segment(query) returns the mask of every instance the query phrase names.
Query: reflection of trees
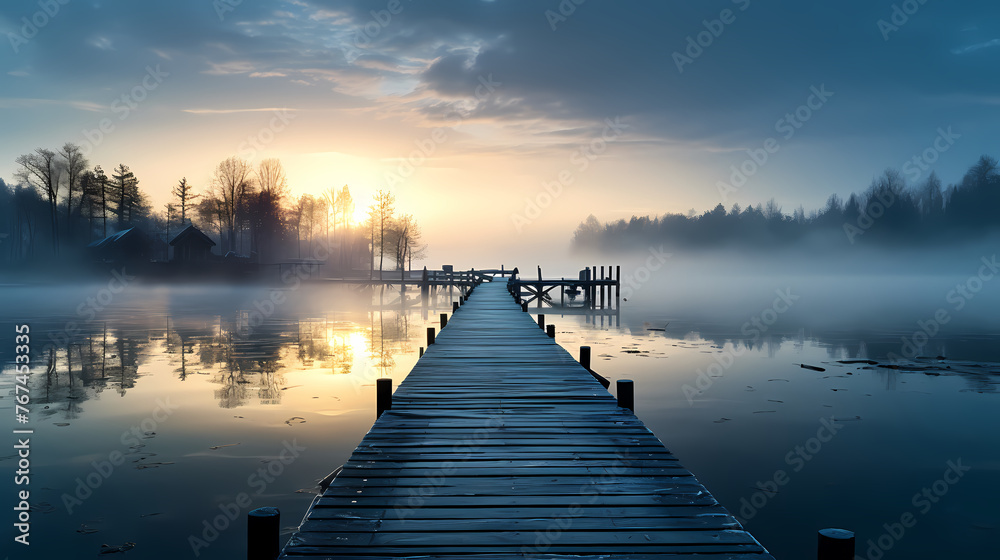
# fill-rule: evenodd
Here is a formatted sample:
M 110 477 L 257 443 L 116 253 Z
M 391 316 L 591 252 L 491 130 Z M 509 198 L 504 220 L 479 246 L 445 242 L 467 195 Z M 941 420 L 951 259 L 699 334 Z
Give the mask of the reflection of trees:
M 281 396 L 279 385 L 284 382 L 280 353 L 288 338 L 282 330 L 273 325 L 241 334 L 231 326 L 227 332 L 225 324 L 222 334 L 214 339 L 220 350 L 215 354 L 221 357 L 218 375 L 215 380 L 222 385 L 214 392 L 221 408 L 233 408 L 246 404 L 255 392 L 261 404 L 280 404 Z
M 49 347 L 47 354 L 40 357 L 45 366 L 45 372 L 32 375 L 34 401 L 48 406 L 40 408 L 38 412 L 44 417 L 58 414 L 67 419 L 75 418 L 82 410 L 82 403 L 99 394 L 107 387 L 113 388 L 121 395 L 134 386 L 138 377 L 138 367 L 141 353 L 150 341 L 149 331 L 132 326 L 112 329 L 105 323 L 91 331 L 81 334 L 63 345 Z

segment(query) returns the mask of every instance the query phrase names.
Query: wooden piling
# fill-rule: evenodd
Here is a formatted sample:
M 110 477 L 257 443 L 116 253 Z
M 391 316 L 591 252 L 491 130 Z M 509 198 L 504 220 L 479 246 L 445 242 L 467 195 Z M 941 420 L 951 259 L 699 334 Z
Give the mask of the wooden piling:
M 619 407 L 628 409 L 634 412 L 634 382 L 631 380 L 623 379 L 619 379 L 616 383 L 618 405 Z
M 527 312 L 528 310 L 528 304 L 526 301 L 522 301 L 521 303 L 521 307 L 523 312 Z
M 453 313 L 457 311 L 459 309 L 460 305 L 458 301 L 454 301 L 453 304 L 452 309 Z
M 435 327 L 427 327 L 427 346 L 433 345 L 435 341 Z
M 377 418 L 381 416 L 384 411 L 391 409 L 392 399 L 392 380 L 388 378 L 381 378 L 376 380 L 377 398 Z
M 540 328 L 544 331 L 545 329 L 545 315 L 540 313 L 537 317 L 537 321 Z
M 616 307 L 618 307 L 620 302 L 620 290 L 621 276 L 620 265 L 616 265 L 615 280 Z
M 821 529 L 818 533 L 818 551 L 817 556 L 818 560 L 852 560 L 855 556 L 855 536 L 854 532 L 842 529 L 834 528 Z
M 555 327 L 556 326 L 552 324 L 548 324 L 546 327 L 546 332 L 549 337 L 554 339 L 556 334 Z
M 605 270 L 603 264 L 600 268 L 600 277 L 601 283 L 599 287 L 600 295 L 600 304 L 601 308 L 605 308 L 605 284 L 603 283 L 605 278 Z
M 280 511 L 275 507 L 262 507 L 250 511 L 247 517 L 248 521 L 247 544 L 247 560 L 273 560 L 277 558 L 279 553 Z
M 422 357 L 424 353 L 424 347 L 419 347 L 419 352 L 418 357 Z
M 446 327 L 448 320 L 448 315 L 445 313 L 441 313 L 440 316 L 440 327 L 442 330 Z
M 580 346 L 580 357 L 579 361 L 582 366 L 589 371 L 591 370 L 591 346 Z

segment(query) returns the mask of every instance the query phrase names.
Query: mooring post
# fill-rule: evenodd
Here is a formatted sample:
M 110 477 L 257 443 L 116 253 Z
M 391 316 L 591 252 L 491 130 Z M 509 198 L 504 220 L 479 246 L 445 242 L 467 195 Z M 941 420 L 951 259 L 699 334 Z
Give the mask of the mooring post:
M 526 301 L 522 301 L 521 303 L 521 307 L 523 312 L 527 312 L 528 310 L 528 304 Z
M 546 327 L 546 332 L 549 337 L 554 339 L 556 334 L 555 329 L 555 325 L 553 324 L 548 324 Z
M 452 310 L 453 313 L 457 311 L 459 309 L 460 305 L 458 301 L 454 301 L 453 303 Z
M 600 293 L 600 305 L 603 309 L 605 305 L 605 287 L 604 283 L 605 277 L 605 267 L 602 265 L 600 268 L 600 277 L 601 283 L 599 287 Z
M 433 345 L 435 341 L 435 331 L 434 327 L 427 327 L 427 346 Z
M 388 378 L 381 378 L 376 380 L 377 398 L 377 418 L 379 418 L 385 410 L 391 409 L 392 399 L 392 380 Z
M 591 304 L 591 308 L 595 308 L 597 303 L 597 286 L 592 284 L 591 289 L 592 293 Z M 592 267 L 592 278 L 597 280 L 597 269 L 596 265 Z
M 445 313 L 441 313 L 440 316 L 440 327 L 442 330 L 446 327 L 448 320 L 448 315 Z
M 279 509 L 275 507 L 262 507 L 250 511 L 247 517 L 248 521 L 247 546 L 247 560 L 272 560 L 277 559 L 279 552 L 280 515 Z
M 537 321 L 540 328 L 544 331 L 545 329 L 545 315 L 540 313 L 537 317 Z
M 623 379 L 619 379 L 616 383 L 618 406 L 622 408 L 626 408 L 634 412 L 634 382 L 631 380 Z
M 419 347 L 419 352 L 418 357 L 422 357 L 424 353 L 424 347 Z
M 842 529 L 834 528 L 821 529 L 818 533 L 818 560 L 852 560 L 855 556 L 855 536 L 854 532 Z
M 579 361 L 582 366 L 589 371 L 591 370 L 591 346 L 580 346 L 580 357 Z
M 620 265 L 616 265 L 615 282 L 616 308 L 620 303 L 620 292 L 621 276 Z

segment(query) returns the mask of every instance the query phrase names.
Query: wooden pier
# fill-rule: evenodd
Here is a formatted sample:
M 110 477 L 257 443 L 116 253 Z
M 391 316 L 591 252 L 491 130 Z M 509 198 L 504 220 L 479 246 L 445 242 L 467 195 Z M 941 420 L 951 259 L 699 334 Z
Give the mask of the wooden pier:
M 512 298 L 504 282 L 482 283 L 439 333 L 428 332 L 428 348 L 388 402 L 387 384 L 380 379 L 381 409 L 385 409 L 327 489 L 315 500 L 298 530 L 284 548 L 280 557 L 385 560 L 392 558 L 504 559 L 511 558 L 630 558 L 774 560 L 634 415 L 629 401 L 618 402 L 590 372 L 546 334 Z
M 599 309 L 618 308 L 620 303 L 620 266 L 608 266 L 605 274 L 605 267 L 594 266 L 580 271 L 577 278 L 544 279 L 540 266 L 537 271 L 537 280 L 518 276 L 516 272 L 507 280 L 509 291 L 528 304 L 535 303 L 535 307 L 542 308 L 544 303 L 552 307 L 567 307 L 567 296 L 571 303 L 580 296 L 579 306 L 590 309 Z M 559 298 L 558 304 L 550 292 L 558 288 Z

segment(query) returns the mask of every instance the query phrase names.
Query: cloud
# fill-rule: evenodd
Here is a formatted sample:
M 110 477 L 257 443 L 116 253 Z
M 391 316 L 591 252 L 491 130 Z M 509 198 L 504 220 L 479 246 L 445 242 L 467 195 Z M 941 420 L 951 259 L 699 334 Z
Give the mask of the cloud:
M 182 109 L 182 112 L 194 114 L 225 114 L 242 113 L 265 112 L 280 112 L 295 111 L 298 109 L 267 107 L 265 108 L 254 108 L 232 109 Z
M 975 44 L 960 48 L 956 48 L 951 51 L 953 54 L 960 55 L 965 54 L 992 47 L 1000 46 L 1000 39 L 994 39 L 986 42 Z

